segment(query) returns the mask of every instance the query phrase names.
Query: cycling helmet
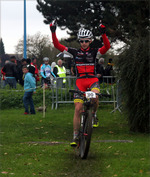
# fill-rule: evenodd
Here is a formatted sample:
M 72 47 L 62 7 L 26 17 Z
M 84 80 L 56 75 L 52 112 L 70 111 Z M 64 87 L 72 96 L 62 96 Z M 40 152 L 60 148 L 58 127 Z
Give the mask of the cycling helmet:
M 80 28 L 77 35 L 78 37 L 78 39 L 83 38 L 92 38 L 93 36 L 92 32 L 89 30 L 82 28 Z
M 44 57 L 43 60 L 44 61 L 49 61 L 49 58 L 48 57 Z

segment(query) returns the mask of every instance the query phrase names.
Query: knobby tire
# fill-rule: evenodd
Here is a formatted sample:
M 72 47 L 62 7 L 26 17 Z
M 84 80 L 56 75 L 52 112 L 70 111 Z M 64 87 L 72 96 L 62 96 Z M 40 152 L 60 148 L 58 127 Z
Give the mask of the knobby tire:
M 89 151 L 91 139 L 92 131 L 92 111 L 90 108 L 87 112 L 87 115 L 84 116 L 87 116 L 85 119 L 84 125 L 82 131 L 83 133 L 81 134 L 80 141 L 80 155 L 82 159 L 86 159 Z M 87 136 L 84 135 L 87 134 Z

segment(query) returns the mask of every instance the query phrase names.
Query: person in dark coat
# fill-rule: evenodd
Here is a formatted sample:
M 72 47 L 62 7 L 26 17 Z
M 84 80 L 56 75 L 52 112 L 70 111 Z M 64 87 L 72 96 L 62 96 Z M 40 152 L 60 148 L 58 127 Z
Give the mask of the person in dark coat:
M 24 75 L 22 70 L 23 66 L 27 65 L 27 59 L 23 58 L 21 61 L 21 63 L 18 63 L 17 66 L 17 77 L 18 83 L 22 86 L 24 86 Z
M 114 76 L 112 75 L 114 63 L 112 62 L 112 58 L 110 58 L 108 63 L 106 67 L 104 72 L 105 74 L 105 76 Z M 105 82 L 108 83 L 113 84 L 115 80 L 115 78 L 105 78 Z
M 98 64 L 96 66 L 96 70 L 97 76 L 99 80 L 100 85 L 103 81 L 104 71 L 104 65 L 103 67 L 104 62 L 104 58 L 101 58 L 98 60 Z
M 16 58 L 15 56 L 11 56 L 10 61 L 6 63 L 2 69 L 2 72 L 5 73 L 5 77 L 4 88 L 7 84 L 11 87 L 9 88 L 15 88 L 16 90 L 16 79 L 17 75 L 16 64 Z

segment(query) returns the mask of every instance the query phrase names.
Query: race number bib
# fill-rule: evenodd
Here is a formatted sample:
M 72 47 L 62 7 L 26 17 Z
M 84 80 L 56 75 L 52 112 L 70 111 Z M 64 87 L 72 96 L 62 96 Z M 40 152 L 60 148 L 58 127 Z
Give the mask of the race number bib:
M 86 98 L 96 98 L 96 93 L 95 93 L 91 91 L 87 91 L 85 92 Z

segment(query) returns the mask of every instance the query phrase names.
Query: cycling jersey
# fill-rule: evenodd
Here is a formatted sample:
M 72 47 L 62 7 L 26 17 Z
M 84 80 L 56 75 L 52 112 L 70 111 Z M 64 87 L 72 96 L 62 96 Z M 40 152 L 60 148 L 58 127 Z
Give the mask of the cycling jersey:
M 101 55 L 106 53 L 109 48 L 110 48 L 110 44 L 108 39 L 106 35 L 107 34 L 103 34 L 102 36 L 104 44 L 104 46 L 100 48 L 90 48 L 90 47 L 85 50 L 81 48 L 81 49 L 78 50 L 73 48 L 68 48 L 59 43 L 58 38 L 57 40 L 56 34 L 54 31 L 52 34 L 53 43 L 55 47 L 56 48 L 62 52 L 70 54 L 73 58 L 76 68 L 77 73 L 77 77 L 81 78 L 86 77 L 97 77 L 95 76 L 96 64 L 96 57 L 97 53 L 100 53 Z
M 52 71 L 51 72 L 51 68 L 49 64 L 47 65 L 43 64 L 40 69 L 41 71 L 40 72 L 42 77 L 45 78 L 50 77 L 51 73 L 54 77 L 56 77 Z
M 90 77 L 95 77 L 95 71 L 96 61 L 96 57 L 98 50 L 99 49 L 88 48 L 87 50 L 83 50 L 82 48 L 78 50 L 77 49 L 69 48 L 68 48 L 67 52 L 68 52 L 73 55 L 74 61 L 76 68 L 77 77 L 79 78 Z
M 77 76 L 76 85 L 76 89 L 78 90 L 85 91 L 88 89 L 86 88 L 91 88 L 91 90 L 95 90 L 96 88 L 99 92 L 100 91 L 100 87 L 98 82 L 98 78 L 96 76 L 96 72 L 95 74 L 96 68 L 96 57 L 98 53 L 102 55 L 103 54 L 105 54 L 110 47 L 110 44 L 106 34 L 104 34 L 102 35 L 104 46 L 100 48 L 90 48 L 90 47 L 85 50 L 81 48 L 81 49 L 68 48 L 59 43 L 58 38 L 57 40 L 56 33 L 54 32 L 52 32 L 52 38 L 55 49 L 56 48 L 62 52 L 66 53 L 72 56 L 73 58 L 76 69 Z M 79 94 L 75 94 L 74 97 L 74 102 L 79 102 L 83 103 L 83 99 Z

